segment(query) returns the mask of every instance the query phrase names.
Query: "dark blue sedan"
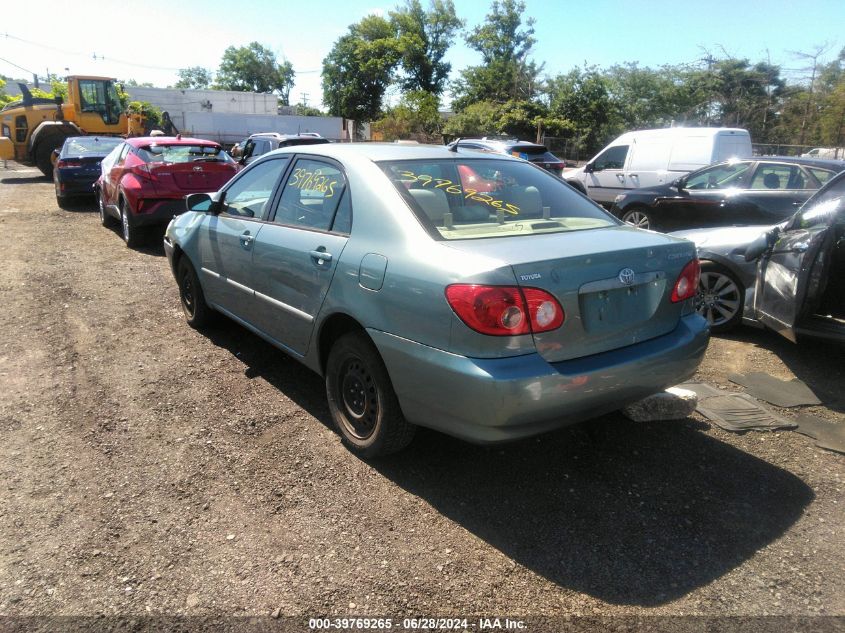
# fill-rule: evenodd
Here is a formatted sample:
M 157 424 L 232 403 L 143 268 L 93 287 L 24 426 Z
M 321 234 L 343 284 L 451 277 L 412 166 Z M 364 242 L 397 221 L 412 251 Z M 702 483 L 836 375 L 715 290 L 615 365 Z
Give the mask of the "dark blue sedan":
M 123 139 L 115 137 L 79 136 L 67 138 L 56 156 L 53 173 L 57 204 L 61 207 L 65 206 L 69 198 L 80 196 L 93 196 L 93 184 L 100 175 L 100 164 L 103 158 L 121 143 Z

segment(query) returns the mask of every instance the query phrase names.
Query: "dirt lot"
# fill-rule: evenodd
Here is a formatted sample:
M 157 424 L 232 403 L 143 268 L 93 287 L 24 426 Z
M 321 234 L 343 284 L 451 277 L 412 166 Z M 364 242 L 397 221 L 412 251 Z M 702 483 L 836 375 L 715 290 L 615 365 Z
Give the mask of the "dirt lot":
M 637 424 L 616 415 L 506 447 L 480 448 L 431 432 L 421 432 L 409 451 L 369 465 L 347 453 L 332 430 L 320 379 L 246 331 L 228 321 L 203 334 L 186 327 L 179 309 L 176 288 L 156 236 L 140 251 L 127 250 L 115 231 L 101 228 L 91 200 L 65 212 L 56 206 L 52 184 L 32 170 L 12 164 L 0 173 L 0 317 L 0 481 L 0 615 L 294 615 L 306 629 L 308 616 L 402 616 L 813 615 L 845 615 L 845 456 L 818 449 L 810 439 L 792 432 L 729 434 L 695 416 L 680 422 Z M 746 329 L 729 338 L 714 338 L 698 377 L 736 391 L 727 373 L 754 370 L 806 381 L 828 405 L 804 409 L 845 425 L 845 352 L 812 342 L 797 347 L 770 333 Z

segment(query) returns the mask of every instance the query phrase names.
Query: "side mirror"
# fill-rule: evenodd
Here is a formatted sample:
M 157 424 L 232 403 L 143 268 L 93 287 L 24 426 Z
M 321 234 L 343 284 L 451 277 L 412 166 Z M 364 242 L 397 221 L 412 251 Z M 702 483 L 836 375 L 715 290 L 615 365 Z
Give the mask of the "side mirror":
M 744 256 L 745 262 L 750 262 L 757 259 L 774 244 L 779 229 L 775 228 L 760 235 L 751 242 L 746 249 Z
M 595 171 L 594 164 L 592 163 L 586 163 L 584 167 L 584 172 L 590 174 L 588 173 L 592 173 Z
M 678 191 L 682 191 L 686 186 L 687 181 L 686 177 L 681 177 L 677 179 L 672 183 L 678 190 Z
M 211 194 L 205 193 L 192 193 L 185 196 L 186 210 L 201 213 L 208 213 L 215 215 L 219 212 L 220 204 L 212 198 Z

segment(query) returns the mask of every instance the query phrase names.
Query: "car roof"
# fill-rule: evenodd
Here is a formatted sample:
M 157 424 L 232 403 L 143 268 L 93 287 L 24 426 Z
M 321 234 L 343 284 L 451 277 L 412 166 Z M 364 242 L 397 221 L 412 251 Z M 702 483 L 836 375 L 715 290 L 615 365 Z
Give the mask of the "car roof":
M 300 153 L 317 154 L 333 158 L 338 160 L 359 158 L 376 162 L 402 160 L 432 160 L 441 159 L 454 160 L 458 155 L 454 152 L 441 145 L 407 145 L 391 143 L 371 143 L 340 143 L 309 145 L 297 145 L 281 148 L 265 155 L 284 153 Z M 501 160 L 518 160 L 505 155 L 493 155 L 480 153 L 473 153 L 472 159 Z M 466 159 L 467 154 L 461 154 L 461 159 Z
M 541 147 L 545 147 L 544 145 L 528 141 L 521 141 L 514 138 L 506 139 L 486 138 L 479 138 L 481 139 L 471 138 L 461 138 L 454 141 L 459 144 L 464 143 L 473 143 L 501 147 L 513 146 L 515 145 Z
M 800 157 L 762 156 L 755 159 L 761 162 L 769 162 L 792 163 L 808 166 L 815 166 L 841 170 L 845 169 L 845 160 L 818 158 Z
M 219 143 L 207 140 L 188 137 L 160 136 L 153 136 L 151 137 L 133 137 L 125 139 L 127 143 L 133 147 L 137 148 L 153 144 L 182 145 L 196 145 L 211 146 L 218 147 Z
M 274 132 L 266 132 L 262 133 L 254 133 L 247 138 L 263 138 L 263 137 L 283 140 L 294 139 L 322 139 L 323 137 L 312 133 L 294 134 L 285 134 Z

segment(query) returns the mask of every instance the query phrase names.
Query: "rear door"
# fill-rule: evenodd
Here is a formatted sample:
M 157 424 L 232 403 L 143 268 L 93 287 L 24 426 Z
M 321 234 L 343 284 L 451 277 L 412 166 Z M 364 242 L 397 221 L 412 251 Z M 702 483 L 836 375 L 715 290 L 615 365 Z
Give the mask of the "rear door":
M 812 303 L 819 300 L 829 269 L 834 243 L 834 226 L 845 218 L 845 178 L 840 178 L 829 188 L 823 191 L 808 202 L 780 235 L 770 252 L 761 257 L 758 267 L 754 306 L 755 313 L 761 322 L 792 341 L 796 341 L 795 328 Z
M 208 301 L 249 323 L 253 323 L 255 303 L 251 268 L 254 243 L 265 224 L 268 203 L 289 162 L 289 157 L 280 157 L 257 164 L 253 168 L 246 170 L 225 189 L 222 200 L 223 208 L 219 214 L 207 216 L 199 233 L 198 245 L 201 261 L 201 272 L 202 284 Z
M 340 165 L 326 159 L 304 156 L 297 159 L 290 171 L 269 223 L 265 225 L 255 241 L 252 266 L 257 308 L 255 325 L 278 343 L 300 355 L 306 353 L 316 317 L 326 295 L 351 228 L 352 209 L 346 178 Z
M 794 214 L 798 207 L 806 201 L 817 187 L 813 185 L 813 179 L 797 165 L 793 164 L 764 162 L 760 161 L 757 165 L 751 177 L 747 192 L 742 201 L 742 205 L 734 209 L 735 224 L 775 224 L 781 222 Z

